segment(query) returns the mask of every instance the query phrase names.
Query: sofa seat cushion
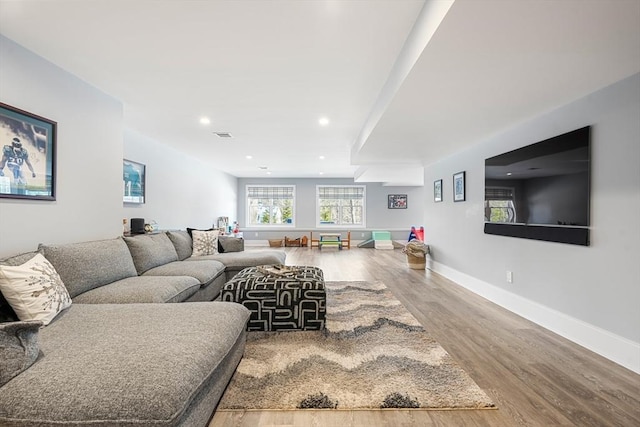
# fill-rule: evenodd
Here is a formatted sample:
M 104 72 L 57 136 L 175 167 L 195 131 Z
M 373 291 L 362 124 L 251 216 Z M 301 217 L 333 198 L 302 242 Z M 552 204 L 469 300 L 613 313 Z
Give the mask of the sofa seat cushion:
M 127 245 L 121 237 L 113 239 L 58 245 L 40 245 L 39 249 L 52 265 L 60 276 L 72 299 L 82 293 L 100 286 L 128 277 L 137 276 L 137 272 Z
M 284 264 L 286 259 L 286 252 L 279 250 L 249 250 L 251 251 L 235 252 L 187 258 L 187 261 L 214 260 L 222 262 L 227 269 L 237 270 L 241 270 L 247 267 L 251 267 L 259 265 Z
M 193 401 L 216 381 L 227 383 L 230 377 L 225 357 L 239 344 L 243 345 L 249 312 L 239 304 L 216 302 L 182 304 L 130 304 L 74 305 L 40 332 L 41 357 L 29 368 L 0 388 L 0 425 L 24 426 L 41 425 L 138 426 L 142 425 L 173 426 L 187 423 Z
M 213 260 L 204 260 L 198 263 L 179 261 L 171 262 L 151 269 L 145 272 L 142 276 L 190 276 L 195 278 L 199 281 L 201 286 L 206 286 L 225 272 L 225 267 L 221 262 Z
M 138 276 L 127 278 L 86 292 L 73 298 L 73 303 L 90 304 L 119 304 L 142 303 L 166 303 L 181 302 L 187 299 L 200 289 L 200 282 L 193 277 L 185 276 L 160 277 L 156 276 Z

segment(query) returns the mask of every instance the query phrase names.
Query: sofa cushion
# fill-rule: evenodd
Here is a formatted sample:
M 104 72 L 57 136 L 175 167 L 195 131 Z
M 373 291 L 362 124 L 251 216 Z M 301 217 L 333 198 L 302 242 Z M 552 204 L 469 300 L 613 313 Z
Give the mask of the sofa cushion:
M 139 426 L 143 425 L 166 426 L 187 425 L 194 401 L 216 381 L 226 385 L 230 377 L 227 355 L 244 342 L 249 311 L 239 304 L 215 302 L 185 304 L 75 304 L 40 333 L 40 347 L 45 357 L 40 358 L 28 369 L 0 388 L 0 425 L 24 426 L 43 425 Z M 191 425 L 206 425 L 206 418 Z M 41 424 L 35 420 L 48 420 Z M 215 403 L 208 410 L 213 411 Z
M 188 261 L 211 260 L 216 260 L 222 262 L 227 269 L 232 269 L 237 270 L 247 267 L 251 267 L 261 265 L 280 264 L 284 264 L 286 259 L 286 252 L 279 250 L 268 250 L 252 250 L 240 252 L 235 252 L 197 257 L 193 256 L 187 259 Z
M 159 234 L 142 235 L 131 237 L 124 237 L 125 241 L 129 249 L 138 274 L 142 274 L 149 269 L 171 262 L 178 260 L 178 255 L 172 242 L 165 233 L 157 233 Z
M 15 266 L 0 265 L 0 290 L 20 320 L 41 320 L 46 326 L 61 311 L 71 306 L 71 299 L 59 275 L 51 264 L 42 254 L 38 253 L 23 264 Z
M 206 231 L 194 230 L 192 232 L 193 249 L 192 256 L 197 256 L 212 255 L 218 253 L 218 244 L 219 230 Z
M 77 296 L 73 299 L 74 303 L 99 304 L 160 303 L 167 303 L 182 302 L 197 292 L 200 287 L 199 281 L 193 277 L 183 276 L 164 277 L 148 276 L 137 276 L 120 280 L 111 284 L 94 289 Z
M 220 262 L 213 260 L 204 260 L 199 263 L 176 261 L 153 268 L 145 272 L 143 276 L 188 276 L 196 278 L 199 282 L 201 286 L 206 286 L 225 271 L 225 266 Z
M 222 253 L 235 252 L 239 252 L 244 251 L 244 239 L 236 237 L 230 236 L 219 236 L 219 252 Z
M 38 335 L 39 330 L 44 322 L 39 321 L 24 321 L 0 323 L 0 387 L 7 383 L 8 381 L 28 368 L 34 363 L 39 354 Z
M 40 245 L 39 249 L 55 268 L 72 298 L 84 292 L 124 278 L 136 276 L 137 274 L 130 252 L 121 237 L 113 239 L 58 245 Z
M 191 235 L 187 232 L 183 230 L 178 230 L 176 231 L 169 231 L 166 233 L 169 238 L 173 244 L 178 256 L 178 260 L 184 260 L 192 255 L 192 240 Z

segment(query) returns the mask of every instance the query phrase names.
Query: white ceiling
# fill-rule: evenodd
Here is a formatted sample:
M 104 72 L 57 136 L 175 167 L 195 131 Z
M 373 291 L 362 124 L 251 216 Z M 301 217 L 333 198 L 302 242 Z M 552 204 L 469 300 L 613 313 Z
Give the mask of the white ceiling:
M 237 177 L 267 177 L 264 165 L 273 177 L 343 177 L 394 184 L 422 184 L 421 167 L 532 116 L 569 102 L 640 71 L 640 0 L 363 0 L 359 1 L 137 0 L 122 1 L 106 0 L 0 0 L 0 33 L 124 102 L 126 127 L 204 160 Z M 231 132 L 233 139 L 219 139 L 213 132 Z M 207 127 L 198 122 L 202 115 L 212 119 Z M 321 116 L 330 118 L 327 127 L 317 124 Z

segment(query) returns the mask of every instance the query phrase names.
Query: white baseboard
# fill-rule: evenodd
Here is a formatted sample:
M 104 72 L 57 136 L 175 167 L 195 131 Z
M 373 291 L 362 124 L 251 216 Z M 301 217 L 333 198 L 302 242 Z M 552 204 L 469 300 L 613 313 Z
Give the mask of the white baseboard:
M 245 238 L 244 244 L 245 246 L 250 247 L 269 247 L 269 243 L 268 240 L 246 240 Z
M 628 369 L 640 374 L 640 344 L 610 332 L 518 295 L 512 293 L 437 262 L 429 259 L 429 268 L 469 290 L 543 327 L 592 351 Z
M 268 240 L 249 240 L 245 239 L 245 246 L 248 247 L 269 247 L 269 243 Z M 365 240 L 356 240 L 352 239 L 351 242 L 351 248 L 355 248 L 360 243 L 364 241 Z M 401 247 L 405 247 L 403 243 Z

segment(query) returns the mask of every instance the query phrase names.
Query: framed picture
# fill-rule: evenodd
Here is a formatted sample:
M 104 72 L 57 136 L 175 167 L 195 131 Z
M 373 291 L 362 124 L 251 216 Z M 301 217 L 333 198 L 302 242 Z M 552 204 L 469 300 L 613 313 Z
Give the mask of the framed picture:
M 442 202 L 443 198 L 442 197 L 442 179 L 434 181 L 434 202 Z
M 57 123 L 50 120 L 27 112 L 0 102 L 0 146 L 2 150 L 0 161 L 0 197 L 7 198 L 42 200 L 55 201 L 55 169 L 56 131 Z
M 407 195 L 405 194 L 391 194 L 389 195 L 388 196 L 388 209 L 406 209 L 407 207 Z
M 123 162 L 123 203 L 130 203 L 141 204 L 145 203 L 145 180 L 146 168 L 144 164 L 124 159 Z
M 454 202 L 465 201 L 465 178 L 466 172 L 464 171 L 453 175 L 453 180 Z

